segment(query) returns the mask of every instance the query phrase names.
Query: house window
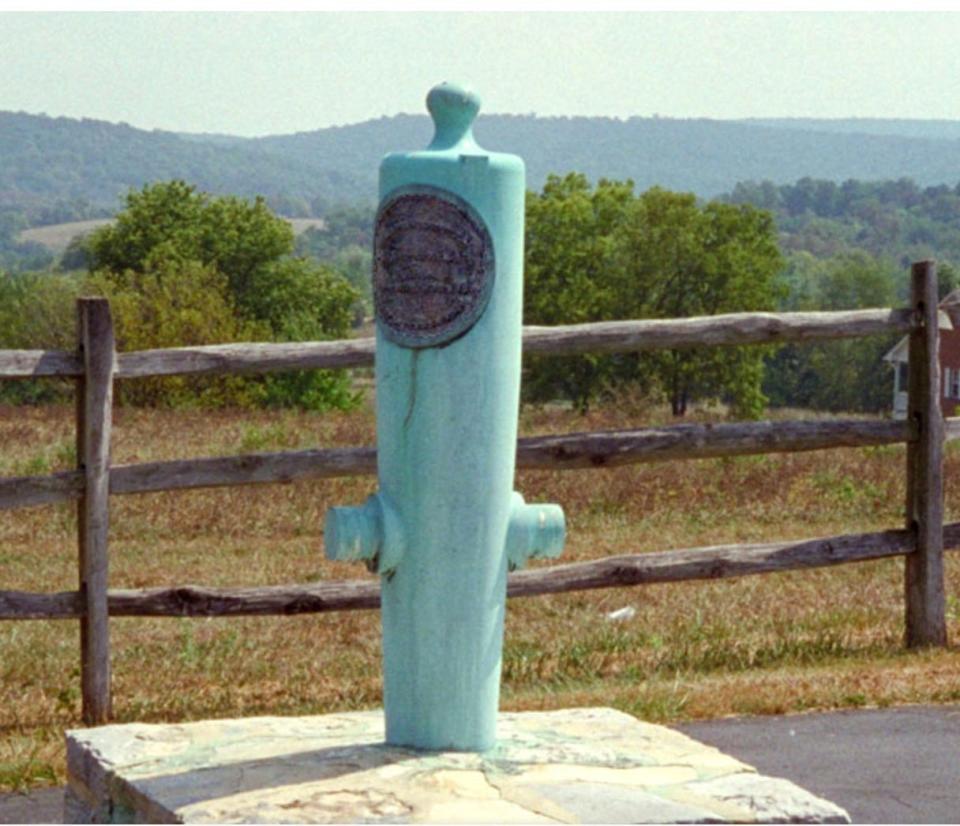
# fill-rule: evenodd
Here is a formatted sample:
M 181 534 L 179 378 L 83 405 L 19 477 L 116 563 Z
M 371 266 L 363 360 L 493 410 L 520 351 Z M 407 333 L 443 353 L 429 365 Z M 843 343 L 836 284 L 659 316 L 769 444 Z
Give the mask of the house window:
M 960 399 L 960 369 L 957 368 L 945 367 L 943 371 L 943 397 L 950 399 Z
M 908 362 L 898 362 L 898 368 L 897 387 L 899 392 L 907 392 L 908 386 Z

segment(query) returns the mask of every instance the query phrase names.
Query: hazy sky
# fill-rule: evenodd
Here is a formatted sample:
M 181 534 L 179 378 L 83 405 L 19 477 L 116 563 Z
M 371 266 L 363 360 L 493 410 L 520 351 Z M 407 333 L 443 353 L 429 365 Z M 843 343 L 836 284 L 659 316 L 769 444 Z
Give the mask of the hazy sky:
M 481 94 L 486 112 L 583 115 L 735 118 L 765 116 L 960 118 L 960 13 L 827 12 L 787 13 L 595 13 L 348 13 L 315 11 L 300 13 L 0 13 L 0 109 L 128 122 L 136 127 L 256 135 L 307 130 L 402 112 L 422 112 L 425 92 L 441 80 L 466 82 Z

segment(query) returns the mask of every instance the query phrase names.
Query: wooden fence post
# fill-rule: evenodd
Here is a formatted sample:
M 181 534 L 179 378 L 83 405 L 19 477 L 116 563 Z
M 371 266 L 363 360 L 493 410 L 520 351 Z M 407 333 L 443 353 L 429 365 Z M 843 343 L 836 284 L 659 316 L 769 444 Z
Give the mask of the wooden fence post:
M 108 572 L 109 485 L 113 384 L 116 361 L 113 326 L 108 300 L 101 298 L 80 298 L 78 302 L 78 344 L 84 372 L 77 385 L 77 454 L 78 468 L 84 476 L 84 489 L 78 505 L 79 588 L 82 610 L 81 621 L 81 670 L 83 721 L 87 724 L 102 724 L 111 717 L 111 677 L 107 598 Z
M 908 418 L 916 424 L 918 441 L 907 443 L 907 486 L 906 527 L 916 534 L 916 551 L 905 556 L 906 645 L 910 647 L 947 645 L 943 559 L 943 480 L 942 463 L 944 426 L 940 403 L 940 382 L 937 278 L 934 261 L 922 261 L 913 264 L 911 270 L 911 301 L 914 312 L 923 320 L 909 335 Z

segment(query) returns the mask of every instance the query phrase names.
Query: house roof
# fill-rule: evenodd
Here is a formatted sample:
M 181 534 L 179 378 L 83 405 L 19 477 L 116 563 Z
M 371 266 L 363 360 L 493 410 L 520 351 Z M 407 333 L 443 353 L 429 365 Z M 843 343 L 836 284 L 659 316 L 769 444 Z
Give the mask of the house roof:
M 882 360 L 890 363 L 903 362 L 908 361 L 908 336 L 905 336 L 898 341 L 896 345 L 883 355 Z
M 940 330 L 948 329 L 952 330 L 960 326 L 960 288 L 952 291 L 939 302 L 940 311 L 939 316 Z M 908 361 L 908 336 L 904 336 L 881 358 L 889 363 L 904 362 Z

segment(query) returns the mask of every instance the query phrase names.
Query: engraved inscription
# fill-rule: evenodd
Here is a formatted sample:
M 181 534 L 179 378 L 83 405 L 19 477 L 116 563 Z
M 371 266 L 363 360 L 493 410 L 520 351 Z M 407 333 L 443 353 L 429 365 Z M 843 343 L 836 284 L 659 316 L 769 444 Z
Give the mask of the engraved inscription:
M 388 339 L 407 347 L 427 347 L 449 342 L 469 330 L 481 315 L 490 297 L 495 273 L 493 248 L 489 233 L 479 216 L 464 202 L 452 195 L 423 187 L 401 192 L 382 205 L 376 225 L 373 285 L 377 319 Z

